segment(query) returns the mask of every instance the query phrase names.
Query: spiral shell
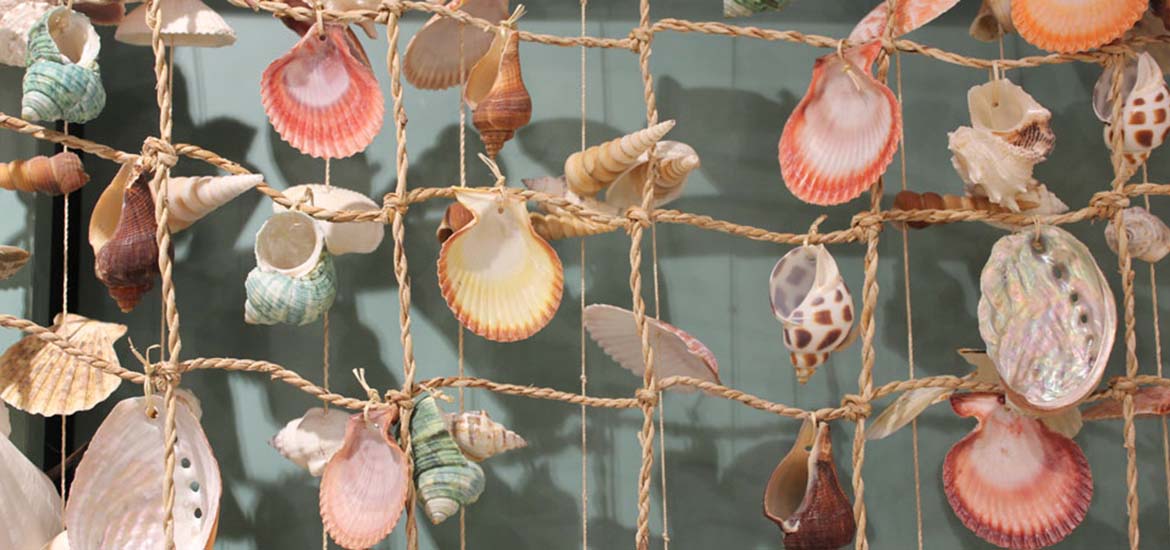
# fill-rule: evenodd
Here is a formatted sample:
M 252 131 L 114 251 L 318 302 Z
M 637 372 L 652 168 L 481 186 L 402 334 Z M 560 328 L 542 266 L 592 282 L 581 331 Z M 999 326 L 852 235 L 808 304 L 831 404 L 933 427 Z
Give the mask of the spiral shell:
M 470 210 L 457 201 L 450 204 L 445 211 L 441 222 L 436 232 L 436 238 L 441 245 L 456 232 L 471 222 L 474 218 Z
M 906 189 L 895 196 L 893 210 L 911 211 L 920 210 L 975 210 L 993 213 L 1010 213 L 1011 211 L 1006 208 L 990 202 L 986 197 L 976 197 L 949 195 L 941 195 L 930 192 L 920 194 Z M 933 223 L 942 224 L 950 221 L 930 222 L 911 222 L 905 224 L 910 227 L 917 229 L 925 228 Z M 1027 205 L 1021 204 L 1022 209 Z
M 617 227 L 596 223 L 568 214 L 550 214 L 530 213 L 529 215 L 533 228 L 539 236 L 547 240 L 555 240 L 596 235 L 617 231 Z
M 1124 210 L 1123 221 L 1127 237 L 1127 244 L 1132 256 L 1144 261 L 1152 263 L 1158 262 L 1170 252 L 1170 228 L 1160 219 L 1141 207 L 1131 207 Z M 1118 250 L 1118 239 L 1117 228 L 1112 218 L 1107 225 L 1105 231 L 1106 244 L 1117 254 Z
M 95 252 L 95 274 L 108 288 L 110 294 L 124 313 L 134 309 L 143 295 L 151 289 L 158 274 L 158 249 L 155 236 L 157 226 L 152 193 L 149 187 L 150 174 L 141 170 L 137 165 L 126 164 L 122 168 L 99 198 L 92 215 L 89 231 L 90 243 Z
M 763 514 L 781 529 L 785 548 L 795 550 L 818 550 L 844 547 L 853 539 L 856 527 L 849 499 L 842 489 L 834 464 L 829 424 L 805 420 L 791 449 L 774 470 L 767 483 L 763 499 Z
M 1113 147 L 1114 133 L 1120 128 L 1121 151 L 1129 164 L 1142 164 L 1148 157 L 1150 152 L 1162 145 L 1170 131 L 1170 90 L 1165 81 L 1161 68 L 1149 53 L 1143 52 L 1138 55 L 1132 89 L 1126 93 L 1120 123 L 1107 124 L 1104 131 L 1105 140 L 1108 146 Z M 1111 69 L 1106 69 L 1106 73 L 1113 73 Z M 1108 113 L 1112 114 L 1111 104 Z
M 1012 145 L 1023 149 L 1039 160 L 1045 159 L 1054 147 L 1055 135 L 1050 125 L 1052 114 L 1019 86 L 1006 79 L 1000 78 L 972 88 L 968 91 L 968 103 L 972 126 L 977 129 L 985 129 Z
M 474 503 L 483 491 L 485 483 L 484 473 L 480 467 L 466 458 L 447 429 L 441 413 L 431 395 L 416 398 L 410 427 L 417 492 L 432 523 L 438 524 L 456 513 L 460 507 Z
M 383 240 L 386 226 L 380 222 L 334 222 L 315 220 L 321 228 L 325 246 L 331 255 L 337 256 L 353 253 L 363 254 L 373 252 Z M 284 196 L 295 203 L 307 199 L 312 206 L 339 211 L 381 211 L 381 206 L 365 195 L 361 193 L 335 185 L 328 186 L 317 184 L 302 184 L 285 189 Z M 273 211 L 278 214 L 288 209 L 273 201 Z
M 262 175 L 235 175 L 222 177 L 209 176 L 193 177 L 174 177 L 169 179 L 167 190 L 167 198 L 169 211 L 168 226 L 172 233 L 182 231 L 197 221 L 263 181 Z
M 676 125 L 672 119 L 656 125 L 573 154 L 565 161 L 564 170 L 566 180 L 571 191 L 582 197 L 592 197 L 616 181 L 623 174 L 639 162 L 639 158 L 667 134 Z
M 701 161 L 695 150 L 687 144 L 675 141 L 664 140 L 659 142 L 654 146 L 655 155 L 659 163 L 659 172 L 654 181 L 654 186 L 652 206 L 656 208 L 669 203 L 681 195 L 686 181 L 692 171 L 700 167 Z M 648 179 L 650 166 L 648 153 L 644 153 L 638 157 L 640 161 L 619 177 L 606 191 L 604 204 L 609 207 L 607 213 L 616 214 L 630 207 L 641 205 L 643 188 Z
M 494 159 L 505 142 L 512 138 L 516 130 L 529 123 L 532 113 L 532 102 L 523 81 L 519 55 L 519 33 L 505 28 L 501 30 L 490 50 L 473 68 L 468 78 L 464 98 L 473 109 L 473 123 L 479 132 L 488 156 Z
M 254 268 L 249 274 L 245 282 L 247 298 L 245 304 L 245 323 L 266 325 L 283 324 L 299 326 L 311 323 L 320 318 L 333 304 L 336 294 L 336 275 L 331 255 L 322 251 L 315 267 L 303 276 L 292 276 L 274 271 L 268 271 L 261 267 Z
M 104 107 L 106 98 L 96 58 L 100 49 L 99 37 L 86 16 L 63 7 L 59 7 L 45 13 L 29 32 L 26 58 L 28 65 L 23 82 L 22 117 L 34 121 L 46 121 L 63 120 L 68 122 L 83 123 L 95 118 Z
M 526 447 L 527 443 L 522 437 L 491 419 L 486 411 L 469 411 L 461 413 L 449 413 L 444 415 L 445 424 L 459 448 L 468 459 L 478 462 L 504 452 Z
M 802 384 L 806 383 L 818 366 L 826 361 L 831 353 L 843 349 L 852 343 L 855 337 L 853 329 L 854 314 L 852 297 L 835 261 L 822 244 L 795 248 L 790 251 L 775 264 L 769 279 L 769 294 L 774 315 L 782 324 L 785 345 L 791 352 L 791 360 L 796 370 L 797 380 Z
M 18 160 L 6 163 L 0 163 L 0 188 L 26 192 L 39 192 L 53 196 L 70 193 L 79 189 L 89 181 L 89 176 L 85 171 L 79 156 L 70 152 L 62 152 L 51 157 L 39 156 L 26 160 Z

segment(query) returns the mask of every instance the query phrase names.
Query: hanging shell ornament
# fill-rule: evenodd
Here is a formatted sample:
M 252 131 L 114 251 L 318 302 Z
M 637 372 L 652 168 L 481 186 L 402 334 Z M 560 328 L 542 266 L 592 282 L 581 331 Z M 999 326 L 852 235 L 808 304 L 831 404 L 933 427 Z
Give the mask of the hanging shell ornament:
M 943 462 L 943 485 L 949 504 L 965 526 L 981 538 L 997 546 L 1012 549 L 1028 549 L 1048 547 L 1057 544 L 1081 523 L 1086 516 L 1093 492 L 1091 471 L 1084 454 L 1074 441 L 1049 429 L 1038 419 L 1022 415 L 1007 406 L 1002 395 L 987 393 L 968 393 L 952 395 L 950 405 L 959 416 L 976 418 L 978 423 L 974 430 L 951 448 Z
M 167 200 L 169 212 L 168 227 L 172 233 L 181 231 L 189 227 L 195 222 L 247 191 L 255 187 L 263 181 L 263 175 L 249 175 L 182 177 L 169 177 L 167 192 Z
M 1009 209 L 994 203 L 988 197 L 980 196 L 941 195 L 934 193 L 919 193 L 907 190 L 899 192 L 895 197 L 893 210 L 913 211 L 920 210 L 974 210 L 997 214 L 1009 214 L 1014 213 Z M 1015 195 L 1014 200 L 1022 213 L 1038 216 L 1060 214 L 1068 211 L 1068 206 L 1051 192 L 1042 184 L 1034 184 L 1026 192 Z M 920 229 L 932 224 L 951 223 L 945 220 L 929 222 L 907 222 L 908 227 Z M 1002 223 L 988 221 L 989 224 L 1009 229 L 1013 228 Z
M 5 245 L 0 245 L 0 281 L 10 278 L 18 272 L 29 260 L 31 256 L 29 252 L 18 247 Z
M 1052 226 L 1039 226 L 1000 239 L 995 245 L 980 278 L 982 295 L 978 307 L 980 333 L 1013 404 L 1031 412 L 1052 413 L 1076 405 L 1096 387 L 1106 367 L 1117 328 L 1116 305 L 1107 281 L 1086 246 L 1066 231 Z
M 473 215 L 469 209 L 458 202 L 453 202 L 447 208 L 436 232 L 436 237 L 439 243 L 442 244 L 455 233 L 467 225 L 474 219 Z
M 1111 123 L 1112 107 L 1111 99 L 1108 95 L 1111 90 L 1112 77 L 1101 77 L 1109 87 L 1095 86 L 1095 108 L 1107 123 L 1103 132 L 1108 147 L 1113 147 L 1115 130 L 1120 129 L 1122 152 L 1127 163 L 1137 165 L 1143 163 L 1152 151 L 1162 145 L 1170 131 L 1170 90 L 1167 86 L 1161 68 L 1149 53 L 1143 52 L 1138 55 L 1133 76 L 1133 85 L 1129 87 L 1128 76 L 1123 83 L 1124 104 L 1120 116 L 1121 124 Z M 1106 73 L 1113 73 L 1113 69 L 1107 68 Z
M 819 365 L 823 364 L 831 353 L 848 347 L 856 337 L 853 328 L 854 314 L 852 297 L 835 261 L 823 245 L 811 245 L 792 249 L 775 264 L 769 279 L 769 293 L 773 314 L 782 323 L 785 346 L 791 351 L 790 358 L 795 368 L 798 381 L 805 384 Z
M 1170 387 L 1162 386 L 1145 386 L 1138 389 L 1133 395 L 1133 400 L 1135 411 L 1135 416 L 1167 416 L 1170 412 Z M 1106 399 L 1084 410 L 1082 417 L 1084 421 L 1115 419 L 1123 418 L 1122 400 L 1112 399 Z
M 819 205 L 835 205 L 853 200 L 873 185 L 893 159 L 900 140 L 902 120 L 900 105 L 890 89 L 871 75 L 871 67 L 881 49 L 880 40 L 821 57 L 816 61 L 808 91 L 786 122 L 778 147 L 778 157 L 784 183 L 797 198 L 807 203 Z
M 163 43 L 171 47 L 222 47 L 234 44 L 236 40 L 235 32 L 217 12 L 199 0 L 160 0 L 160 33 Z M 152 31 L 147 24 L 146 17 L 149 3 L 144 3 L 128 14 L 115 31 L 115 39 L 124 43 L 140 46 L 151 46 Z
M 957 4 L 959 0 L 900 0 L 896 5 L 894 17 L 894 37 L 900 36 L 924 26 L 952 8 Z M 880 39 L 885 36 L 886 26 L 889 16 L 889 3 L 883 0 L 879 0 L 874 9 L 856 25 L 847 40 L 855 44 Z
M 97 59 L 100 49 L 100 39 L 86 16 L 63 7 L 57 7 L 45 13 L 29 31 L 26 58 L 28 67 L 23 78 L 22 117 L 31 121 L 51 121 L 62 120 L 75 123 L 84 123 L 96 118 L 105 106 L 106 95 L 103 87 Z
M 841 548 L 853 540 L 856 529 L 852 506 L 839 481 L 833 458 L 829 423 L 815 424 L 806 418 L 791 449 L 774 470 L 767 483 L 763 501 L 764 516 L 778 525 L 783 533 L 784 548 L 791 550 L 815 550 Z
M 51 3 L 39 1 L 19 0 L 0 0 L 0 64 L 21 67 L 26 66 L 26 54 L 29 30 L 43 15 L 54 7 Z
M 418 89 L 436 90 L 449 88 L 463 82 L 472 68 L 488 52 L 494 41 L 495 33 L 483 30 L 471 25 L 465 25 L 451 18 L 435 14 L 410 41 L 403 58 L 403 71 L 408 81 Z M 453 0 L 447 3 L 447 7 L 464 12 L 471 16 L 496 23 L 509 17 L 509 0 Z
M 1064 53 L 1081 52 L 1097 48 L 1119 38 L 1141 18 L 1149 5 L 1148 0 L 1012 0 L 1011 4 L 1013 24 L 1020 36 L 1029 43 L 1043 50 Z
M 1131 207 L 1124 210 L 1123 222 L 1127 237 L 1127 245 L 1132 256 L 1141 260 L 1152 263 L 1158 262 L 1170 252 L 1170 228 L 1160 219 L 1141 207 Z M 1105 230 L 1105 237 L 1108 247 L 1117 254 L 1118 250 L 1118 235 L 1116 223 L 1111 219 L 1108 223 Z
M 968 104 L 972 125 L 975 129 L 985 129 L 1009 144 L 1023 149 L 1040 160 L 1045 159 L 1054 148 L 1055 136 L 1050 124 L 1052 116 L 1051 112 L 1040 104 L 1021 87 L 1004 78 L 1000 78 L 972 88 L 968 91 Z
M 525 339 L 539 331 L 552 319 L 561 301 L 564 279 L 562 263 L 554 250 L 532 228 L 524 200 L 501 189 L 460 189 L 455 198 L 472 213 L 473 219 L 449 237 L 442 245 L 438 260 L 438 277 L 440 289 L 447 304 L 461 324 L 476 334 L 493 341 L 507 342 Z
M 39 550 L 53 539 L 64 527 L 61 515 L 62 500 L 51 480 L 35 465 L 6 437 L 0 436 L 0 547 L 9 550 Z
M 702 164 L 696 151 L 687 144 L 675 141 L 664 140 L 659 142 L 654 146 L 655 156 L 659 163 L 659 171 L 654 183 L 652 207 L 657 208 L 669 203 L 681 196 L 687 177 Z M 611 208 L 610 213 L 619 213 L 630 207 L 641 205 L 643 189 L 649 178 L 649 152 L 640 155 L 636 164 L 623 174 L 606 190 L 604 204 Z
M 675 125 L 675 121 L 669 120 L 616 139 L 574 153 L 567 158 L 564 165 L 564 174 L 569 190 L 580 197 L 592 197 L 607 188 L 640 162 L 639 159 L 667 134 Z
M 427 516 L 433 524 L 438 524 L 457 513 L 461 506 L 466 506 L 477 501 L 484 488 L 486 478 L 481 468 L 464 456 L 448 431 L 440 411 L 432 396 L 426 395 L 416 399 L 410 426 L 415 480 L 418 497 L 422 502 Z
M 464 455 L 472 461 L 479 462 L 501 453 L 526 447 L 527 443 L 523 438 L 496 421 L 492 420 L 486 411 L 469 411 L 460 413 L 451 413 L 443 414 L 446 428 Z
M 332 222 L 317 220 L 322 230 L 326 248 L 330 254 L 336 256 L 353 253 L 362 254 L 373 252 L 382 242 L 385 232 L 385 225 L 380 222 Z M 336 211 L 381 211 L 381 206 L 365 195 L 346 188 L 316 184 L 303 184 L 291 187 L 283 192 L 286 197 L 295 203 L 311 198 L 310 203 L 314 206 Z M 285 212 L 287 208 L 273 201 L 273 213 Z
M 683 376 L 721 385 L 717 361 L 713 353 L 700 341 L 690 334 L 666 322 L 647 316 L 645 320 L 650 334 L 649 340 L 654 351 L 654 362 L 656 377 L 662 379 L 674 376 Z M 633 311 L 606 304 L 593 304 L 586 307 L 583 321 L 592 339 L 619 365 L 641 378 L 645 371 L 641 336 L 637 330 Z M 670 388 L 682 392 L 694 391 L 694 386 L 678 385 Z
M 266 325 L 283 324 L 300 326 L 314 322 L 332 306 L 336 295 L 336 275 L 331 255 L 324 248 L 324 238 L 320 227 L 313 218 L 299 211 L 286 211 L 272 216 L 261 228 L 256 237 L 255 254 L 257 265 L 248 275 L 245 284 L 247 297 L 245 305 L 245 323 Z
M 313 477 L 321 477 L 326 465 L 343 444 L 350 414 L 337 408 L 327 409 L 317 407 L 309 410 L 301 417 L 287 423 L 270 442 L 271 446 L 287 459 L 310 472 Z
M 0 399 L 17 409 L 33 414 L 48 416 L 65 415 L 90 409 L 110 396 L 122 381 L 119 377 L 90 366 L 87 360 L 72 355 L 34 335 L 27 335 L 7 349 L 0 358 Z M 118 357 L 113 347 L 115 342 L 126 334 L 127 326 L 96 321 L 74 314 L 58 315 L 50 331 L 90 356 L 115 366 L 119 365 Z
M 1019 212 L 1021 208 L 1017 201 L 1017 196 L 1028 191 L 1034 185 L 1033 166 L 1041 160 L 1025 149 L 1012 145 L 986 129 L 961 127 L 948 134 L 949 148 L 953 153 L 952 164 L 964 183 L 968 193 L 975 196 L 985 196 L 994 203 L 1005 207 L 1014 212 Z
M 746 17 L 758 13 L 768 11 L 778 11 L 784 8 L 791 0 L 723 0 L 723 15 L 728 18 L 737 17 Z
M 98 428 L 77 468 L 65 512 L 70 550 L 90 550 L 163 548 L 165 535 L 163 527 L 165 511 L 163 505 L 165 402 L 156 395 L 149 398 L 142 397 L 126 399 L 118 403 Z M 189 393 L 181 393 L 176 398 L 175 416 L 174 537 L 176 550 L 202 550 L 211 548 L 214 543 L 223 487 L 218 464 L 197 417 L 198 405 Z M 153 417 L 147 414 L 148 407 L 157 412 Z
M 328 462 L 321 480 L 319 503 L 322 520 L 327 531 L 336 543 L 346 549 L 363 550 L 379 543 L 394 529 L 405 506 L 410 478 L 407 457 L 389 432 L 397 417 L 397 408 L 380 411 L 353 415 L 348 420 L 343 445 Z
M 85 171 L 80 159 L 76 154 L 69 152 L 61 152 L 52 157 L 40 156 L 25 160 L 18 160 L 6 163 L 0 163 L 0 188 L 26 192 L 39 192 L 52 196 L 70 193 L 79 189 L 89 181 L 89 176 Z
M 976 17 L 969 29 L 969 34 L 975 39 L 986 42 L 994 42 L 1003 36 L 1015 32 L 1015 28 L 1011 18 L 1011 0 L 983 0 Z
M 89 241 L 95 253 L 95 275 L 108 287 L 110 296 L 116 301 L 121 311 L 128 312 L 134 309 L 143 295 L 151 289 L 158 274 L 158 249 L 156 241 L 156 222 L 152 192 L 149 187 L 151 174 L 135 164 L 125 164 L 100 196 L 92 212 L 89 230 Z
M 464 99 L 473 110 L 472 122 L 481 136 L 487 155 L 494 159 L 505 143 L 512 138 L 517 130 L 528 124 L 532 115 L 532 102 L 523 81 L 519 53 L 519 32 L 503 27 L 492 46 L 473 68 L 469 74 L 464 92 Z
M 322 39 L 314 25 L 289 52 L 268 66 L 261 78 L 261 99 L 270 122 L 280 137 L 302 153 L 319 158 L 345 158 L 365 150 L 381 129 L 385 110 L 381 91 L 364 50 L 351 31 L 344 25 L 324 24 Z

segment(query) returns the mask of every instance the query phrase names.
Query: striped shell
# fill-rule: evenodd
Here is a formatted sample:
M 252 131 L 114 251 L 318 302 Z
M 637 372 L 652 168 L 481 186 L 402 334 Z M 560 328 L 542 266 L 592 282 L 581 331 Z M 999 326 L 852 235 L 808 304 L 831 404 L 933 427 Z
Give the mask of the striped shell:
M 1141 18 L 1149 6 L 1148 0 L 1011 0 L 1012 20 L 1018 33 L 1029 43 L 1047 51 L 1066 53 L 1086 51 L 1102 46 L 1119 38 Z
M 567 158 L 564 165 L 564 174 L 569 190 L 581 197 L 592 197 L 616 182 L 620 177 L 640 162 L 640 158 L 665 136 L 675 125 L 675 120 L 668 120 L 661 123 L 574 153 Z
M 18 160 L 6 163 L 0 163 L 0 188 L 26 192 L 39 192 L 53 196 L 70 193 L 79 189 L 89 181 L 89 176 L 85 171 L 80 158 L 72 152 L 62 152 L 51 157 L 39 156 L 25 160 Z
M 329 461 L 322 477 L 319 495 L 319 505 L 323 524 L 335 542 L 347 549 L 363 550 L 379 543 L 393 530 L 406 504 L 409 476 L 406 455 L 389 432 L 397 416 L 397 409 L 388 409 L 368 414 L 354 414 L 349 418 L 345 432 L 344 444 Z
M 472 121 L 480 135 L 488 157 L 495 158 L 505 142 L 511 139 L 517 130 L 528 124 L 532 114 L 532 101 L 523 81 L 519 53 L 519 32 L 504 29 L 496 38 L 491 49 L 475 66 L 469 76 L 465 88 L 464 99 L 474 111 Z
M 465 456 L 472 461 L 478 462 L 507 451 L 526 447 L 527 443 L 522 437 L 491 419 L 486 411 L 469 411 L 461 413 L 450 413 L 443 415 L 446 427 Z
M 547 240 L 555 240 L 596 235 L 617 231 L 617 227 L 594 223 L 568 214 L 542 214 L 534 212 L 530 214 L 531 224 L 538 235 Z
M 171 232 L 182 231 L 197 221 L 263 181 L 263 175 L 250 175 L 181 177 L 170 177 L 167 188 L 167 198 L 169 210 L 168 225 Z
M 257 267 L 250 272 L 245 282 L 247 298 L 245 304 L 245 323 L 265 325 L 284 324 L 300 326 L 317 321 L 332 305 L 336 295 L 336 275 L 331 255 L 323 251 L 315 267 L 303 276 L 291 276 Z
M 105 106 L 106 96 L 102 83 L 97 60 L 100 44 L 98 36 L 86 16 L 63 7 L 59 7 L 45 13 L 29 32 L 28 47 L 26 58 L 28 65 L 23 81 L 22 118 L 34 121 L 48 121 L 63 120 L 68 122 L 83 123 L 96 118 Z
M 416 399 L 410 427 L 417 493 L 432 524 L 438 524 L 457 513 L 460 507 L 476 502 L 484 489 L 485 477 L 481 468 L 466 458 L 447 429 L 441 413 L 432 396 L 426 395 Z

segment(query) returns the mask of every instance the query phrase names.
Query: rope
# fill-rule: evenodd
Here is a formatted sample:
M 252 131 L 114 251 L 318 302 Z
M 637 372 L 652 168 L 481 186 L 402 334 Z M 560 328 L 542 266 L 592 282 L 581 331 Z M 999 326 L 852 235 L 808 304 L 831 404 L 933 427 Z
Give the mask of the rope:
M 69 260 L 70 198 L 71 193 L 64 193 L 63 198 L 62 249 L 62 258 L 61 317 L 63 324 L 69 310 L 68 295 L 70 264 Z M 67 475 L 66 468 L 68 456 L 67 415 L 61 415 L 59 461 L 60 473 L 59 490 L 61 497 L 61 516 L 65 517 L 65 507 L 67 500 Z M 66 120 L 63 124 L 63 131 L 64 135 L 69 135 L 69 124 Z M 62 145 L 63 152 L 68 152 L 68 145 Z M 72 9 L 72 0 L 68 0 L 68 8 Z
M 588 450 L 587 407 L 583 402 L 580 407 L 581 445 L 581 486 L 580 490 L 581 508 L 581 550 L 588 550 L 588 519 L 589 515 L 588 468 Z M 582 238 L 579 243 L 580 301 L 581 324 L 579 330 L 580 364 L 580 393 L 583 398 L 587 396 L 587 383 L 586 329 L 584 319 L 586 304 L 586 270 L 587 266 L 586 239 Z M 587 49 L 584 45 L 580 50 L 580 110 L 581 114 L 580 137 L 580 150 L 583 154 L 587 146 Z M 580 35 L 585 38 L 587 30 L 587 10 L 588 0 L 580 0 Z
M 1155 264 L 1150 263 L 1149 268 L 1151 295 L 1151 304 L 1153 323 L 1156 364 L 1156 372 L 1158 377 L 1163 377 L 1163 360 L 1159 318 L 1158 289 Z M 1162 416 L 1160 420 L 1162 434 L 1164 471 L 1167 479 L 1167 493 L 1170 494 L 1170 436 L 1166 417 Z M 1149 179 L 1148 172 L 1148 164 L 1142 163 L 1143 183 L 1148 183 Z M 1144 198 L 1146 210 L 1152 213 L 1150 200 L 1147 194 Z
M 465 67 L 465 48 L 464 35 L 465 25 L 461 24 L 459 30 L 459 72 L 462 83 L 460 96 L 457 100 L 459 119 L 459 159 L 460 187 L 466 187 L 466 112 L 463 99 L 466 95 L 468 76 Z M 464 327 L 457 322 L 458 338 L 458 377 L 464 377 Z M 459 515 L 460 549 L 466 550 L 466 508 L 461 505 Z M 458 391 L 459 412 L 463 412 L 465 407 L 464 398 L 464 388 L 460 387 Z

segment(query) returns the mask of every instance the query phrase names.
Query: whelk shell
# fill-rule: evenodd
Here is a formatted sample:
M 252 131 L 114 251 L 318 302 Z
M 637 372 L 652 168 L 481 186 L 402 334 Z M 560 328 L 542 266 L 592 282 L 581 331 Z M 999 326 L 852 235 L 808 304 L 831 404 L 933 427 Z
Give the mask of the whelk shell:
M 323 524 L 333 540 L 346 549 L 361 550 L 373 546 L 385 538 L 394 528 L 405 506 L 409 481 L 407 457 L 389 433 L 392 423 L 397 419 L 397 408 L 370 413 L 368 422 L 364 414 L 355 414 L 349 418 L 343 445 L 329 461 L 321 481 L 319 503 Z
M 677 141 L 664 140 L 659 142 L 654 146 L 655 156 L 659 163 L 659 172 L 654 184 L 652 207 L 658 208 L 671 202 L 681 195 L 686 181 L 690 174 L 701 165 L 700 158 L 694 149 L 688 145 Z M 610 207 L 609 213 L 619 213 L 630 207 L 641 205 L 643 188 L 649 176 L 649 153 L 640 154 L 637 163 L 610 185 L 605 194 L 604 204 Z
M 363 254 L 372 252 L 378 247 L 384 238 L 385 228 L 381 222 L 332 222 L 316 220 L 321 227 L 326 248 L 334 256 L 353 253 Z M 291 187 L 283 192 L 286 197 L 295 202 L 305 199 L 307 194 L 311 196 L 311 205 L 332 210 L 377 211 L 382 208 L 367 196 L 352 190 L 332 185 L 328 186 L 317 184 L 304 184 Z M 283 206 L 273 202 L 273 211 L 278 213 L 288 210 Z
M 782 323 L 785 346 L 791 351 L 790 358 L 795 368 L 798 381 L 805 384 L 819 365 L 823 364 L 831 353 L 846 348 L 855 338 L 853 300 L 835 261 L 823 245 L 812 245 L 791 250 L 775 264 L 769 279 L 769 293 L 773 314 Z
M 486 411 L 467 411 L 469 412 L 443 414 L 447 429 L 462 452 L 470 460 L 478 462 L 504 452 L 526 447 L 527 443 L 522 437 L 491 419 Z
M 518 129 L 529 123 L 532 113 L 532 102 L 523 80 L 519 55 L 519 32 L 503 29 L 496 38 L 491 49 L 473 68 L 468 78 L 464 93 L 464 99 L 473 110 L 473 124 L 479 132 L 488 156 L 494 159 L 506 141 L 510 140 Z
M 993 42 L 1005 35 L 1016 31 L 1011 19 L 1011 0 L 983 0 L 982 4 L 976 17 L 969 29 L 969 34 L 975 39 L 986 42 Z
M 0 245 L 0 280 L 5 280 L 16 274 L 30 259 L 30 253 L 18 247 L 4 245 Z
M 932 21 L 956 5 L 959 0 L 901 0 L 896 3 L 896 12 L 894 16 L 894 38 L 917 29 Z M 876 7 L 854 27 L 848 39 L 852 43 L 867 42 L 885 37 L 886 24 L 889 14 L 889 3 L 881 0 Z
M 1067 53 L 1091 50 L 1119 38 L 1140 19 L 1148 7 L 1148 0 L 1012 0 L 1012 21 L 1018 33 L 1029 43 L 1047 51 Z
M 170 177 L 167 186 L 167 202 L 169 211 L 168 226 L 171 232 L 180 232 L 216 209 L 226 204 L 246 191 L 255 187 L 263 181 L 263 176 L 258 175 L 249 175 L 184 177 Z
M 639 163 L 639 158 L 667 134 L 675 125 L 675 121 L 669 120 L 624 136 L 574 153 L 567 158 L 564 165 L 564 174 L 569 190 L 581 197 L 592 197 L 615 182 L 624 174 Z
M 436 238 L 441 245 L 456 232 L 468 224 L 473 220 L 473 216 L 470 210 L 458 202 L 453 202 L 447 208 L 436 232 Z
M 36 466 L 6 437 L 0 437 L 0 483 L 0 548 L 7 550 L 39 550 L 64 528 L 61 513 L 61 499 L 52 481 Z
M 61 152 L 52 157 L 40 156 L 25 160 L 18 160 L 6 163 L 0 163 L 0 188 L 28 192 L 40 192 L 52 196 L 70 193 L 79 189 L 89 181 L 89 176 L 85 171 L 80 159 L 76 154 L 69 152 Z
M 245 322 L 249 324 L 260 324 L 265 325 L 284 324 L 300 326 L 314 322 L 330 309 L 336 297 L 336 275 L 332 258 L 327 252 L 322 252 L 309 272 L 303 275 L 292 276 L 258 267 L 249 272 L 245 282 L 247 298 L 245 304 Z
M 654 351 L 654 362 L 656 378 L 662 379 L 674 376 L 685 376 L 720 385 L 717 361 L 713 353 L 694 336 L 668 323 L 646 316 L 646 322 L 650 332 L 649 340 Z M 645 371 L 640 335 L 637 331 L 633 311 L 610 305 L 593 304 L 585 307 L 584 324 L 592 339 L 613 359 L 622 367 L 642 378 Z M 670 388 L 682 392 L 693 392 L 695 388 L 689 385 L 677 385 Z
M 157 225 L 155 216 L 153 195 L 149 187 L 151 174 L 134 164 L 125 164 L 95 203 L 89 227 L 89 241 L 95 253 L 95 275 L 108 287 L 110 295 L 124 313 L 134 309 L 143 295 L 153 287 L 154 279 L 158 274 L 158 250 L 155 236 Z
M 420 89 L 444 89 L 463 82 L 467 74 L 482 56 L 487 53 L 495 37 L 494 33 L 482 30 L 470 25 L 464 25 L 453 19 L 435 14 L 409 42 L 403 60 L 403 70 L 408 82 Z M 463 11 L 471 16 L 497 23 L 509 16 L 509 0 L 451 0 L 446 7 Z M 460 51 L 464 59 L 460 63 Z
M 236 40 L 235 32 L 217 12 L 199 0 L 160 0 L 160 34 L 165 45 L 172 47 L 221 47 L 234 44 Z M 146 21 L 148 3 L 144 3 L 128 14 L 115 31 L 115 39 L 124 43 L 141 46 L 151 46 L 152 32 Z
M 22 67 L 26 66 L 26 53 L 29 29 L 41 18 L 41 16 L 55 6 L 46 2 L 23 0 L 0 0 L 0 64 Z
M 97 61 L 100 45 L 100 39 L 87 17 L 62 6 L 46 11 L 29 32 L 26 59 L 28 65 L 22 84 L 23 90 L 21 112 L 23 118 L 33 121 L 48 121 L 61 120 L 77 123 L 87 122 L 97 117 L 104 107 L 106 99 Z
M 1133 257 L 1152 263 L 1158 262 L 1170 252 L 1170 228 L 1160 219 L 1141 207 L 1131 207 L 1124 210 L 1123 222 L 1127 237 L 1128 248 Z M 1117 228 L 1112 218 L 1108 223 L 1105 230 L 1105 237 L 1108 247 L 1116 253 L 1118 252 L 1118 239 Z
M 783 533 L 784 548 L 791 550 L 822 550 L 842 547 L 852 542 L 856 529 L 852 507 L 839 482 L 833 459 L 829 423 L 815 424 L 806 418 L 790 451 L 777 466 L 769 478 L 763 498 L 763 515 L 778 525 Z
M 1163 386 L 1146 386 L 1138 389 L 1134 394 L 1135 416 L 1165 416 L 1170 414 L 1170 388 Z M 1085 421 L 1112 419 L 1119 419 L 1123 418 L 1122 400 L 1106 399 L 1084 410 L 1082 417 Z
M 1052 114 L 1019 86 L 1006 79 L 1001 78 L 971 88 L 968 93 L 968 103 L 972 126 L 977 129 L 985 129 L 1012 145 L 1019 147 L 1035 155 L 1039 160 L 1043 160 L 1054 148 L 1055 136 L 1050 125 Z
M 301 417 L 288 422 L 270 442 L 271 446 L 287 459 L 299 466 L 308 470 L 313 477 L 321 477 L 326 465 L 336 452 L 341 448 L 350 416 L 347 412 L 336 408 L 326 409 L 317 407 L 309 410 Z
M 413 453 L 415 479 L 418 497 L 422 501 L 427 516 L 433 524 L 438 524 L 455 514 L 461 506 L 466 506 L 477 501 L 484 488 L 485 478 L 482 469 L 463 455 L 447 429 L 441 413 L 432 396 L 426 395 L 416 399 L 410 428 Z

